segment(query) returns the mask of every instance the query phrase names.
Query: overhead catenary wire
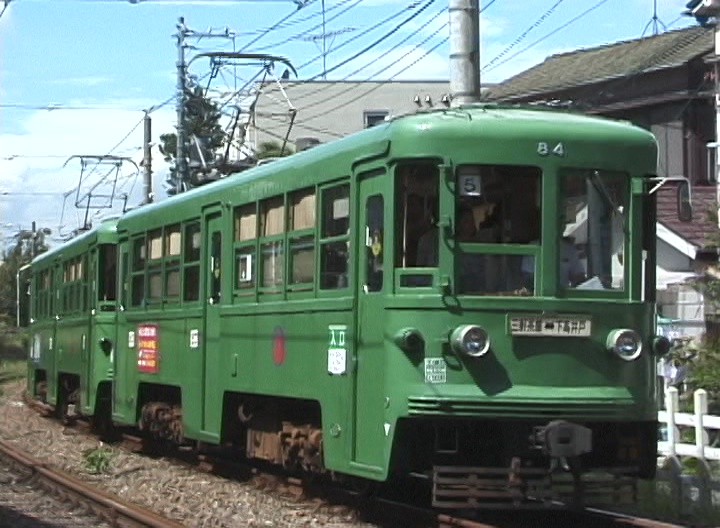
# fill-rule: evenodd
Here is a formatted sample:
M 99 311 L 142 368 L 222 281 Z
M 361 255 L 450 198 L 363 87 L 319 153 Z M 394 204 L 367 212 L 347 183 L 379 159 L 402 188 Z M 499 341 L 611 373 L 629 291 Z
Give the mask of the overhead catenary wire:
M 326 109 L 321 112 L 311 116 L 307 117 L 302 116 L 302 120 L 298 120 L 298 124 L 322 117 L 334 111 L 345 107 L 379 89 L 383 83 L 379 83 L 350 100 L 342 102 L 333 107 Z M 441 46 L 448 42 L 449 37 L 445 37 L 427 50 L 419 57 L 389 77 L 388 80 L 393 80 L 398 76 L 403 73 L 416 64 L 423 60 Z M 375 75 L 379 74 L 393 66 L 395 64 L 391 64 L 378 71 Z M 412 53 L 410 51 L 406 56 Z M 431 35 L 427 40 L 434 35 Z
M 259 52 L 268 50 L 284 44 L 291 40 L 297 40 L 308 35 L 317 30 L 323 27 L 322 22 L 308 29 L 280 41 L 275 42 L 253 50 Z M 325 22 L 326 24 L 338 18 L 364 1 L 365 0 L 355 0 L 352 4 L 331 17 L 327 18 Z M 341 3 L 343 4 L 352 0 L 345 0 Z M 299 69 L 303 66 L 296 68 Z
M 610 0 L 600 0 L 600 1 L 573 18 L 542 37 L 538 39 L 507 57 L 486 68 L 488 72 L 493 70 L 506 63 L 521 54 L 525 52 L 554 35 L 573 24 L 609 1 Z
M 327 85 L 336 84 L 346 81 L 355 75 L 375 64 L 376 60 L 371 60 L 345 76 L 338 81 L 330 81 L 323 86 L 315 90 L 301 94 L 293 98 L 293 103 L 297 105 L 297 102 L 327 90 Z M 418 34 L 441 16 L 447 13 L 446 7 L 442 7 L 439 11 L 416 29 L 384 52 L 384 56 L 388 56 Z M 421 42 L 415 45 L 415 48 L 394 61 L 387 67 L 383 68 L 380 72 L 381 73 L 391 66 L 396 64 L 401 60 L 414 52 L 416 48 L 421 46 L 438 33 L 449 26 L 449 22 L 446 22 L 434 31 L 431 35 Z M 302 108 L 305 110 L 320 103 L 319 102 Z M 376 71 L 368 80 L 380 74 Z
M 414 53 L 450 24 L 447 23 L 438 28 L 431 34 L 421 41 L 412 49 L 402 55 L 392 62 L 378 70 L 368 77 L 364 82 L 370 81 L 395 66 Z M 379 87 L 379 85 L 355 97 L 349 99 L 331 110 L 337 109 L 352 103 L 365 96 Z M 306 117 L 300 114 L 301 119 L 299 123 L 319 118 L 326 115 L 325 111 Z M 362 87 L 362 83 L 358 83 L 353 86 L 345 88 L 342 94 L 342 97 Z M 301 107 L 300 110 L 303 111 L 322 105 L 326 102 L 322 100 Z M 411 66 L 420 61 L 413 62 L 408 66 L 393 75 L 390 79 L 391 80 L 408 69 Z M 448 41 L 450 37 L 446 37 L 439 43 L 430 50 L 432 51 Z M 425 53 L 420 60 L 426 57 L 430 53 Z M 319 93 L 319 90 L 312 93 L 315 94 Z
M 311 92 L 301 94 L 297 97 L 293 98 L 294 103 L 328 89 L 328 87 L 344 81 L 377 62 L 374 60 L 367 63 L 346 76 L 340 81 L 334 81 L 322 82 L 323 86 Z M 444 5 L 443 8 L 414 31 L 397 43 L 384 53 L 386 55 L 397 49 L 411 38 L 422 31 L 426 27 L 447 11 Z M 413 49 L 403 55 L 388 65 L 377 71 L 366 79 L 366 81 L 373 79 L 416 51 Z M 417 49 L 426 43 L 439 32 L 446 28 L 450 24 L 446 22 L 429 36 L 419 43 L 415 45 Z M 491 0 L 479 10 L 482 13 L 495 3 L 496 0 Z M 296 85 L 301 85 L 309 81 L 296 81 L 298 82 L 288 83 L 289 87 Z M 303 108 L 303 110 L 325 103 L 324 101 L 314 103 Z M 360 87 L 358 84 L 346 90 L 343 95 L 350 91 Z M 402 10 L 395 15 L 401 14 L 406 10 Z M 320 59 L 319 56 L 314 60 Z M 450 39 L 444 39 L 445 42 Z
M 283 23 L 277 26 L 273 31 L 283 30 L 302 23 L 322 15 L 322 11 L 317 11 L 298 19 L 298 18 Z M 342 1 L 325 9 L 326 13 L 330 12 L 353 0 L 342 0 Z M 250 36 L 268 32 L 268 28 L 264 28 L 253 31 L 250 31 L 242 33 L 243 36 Z M 309 10 L 303 8 L 302 11 L 304 12 Z M 313 4 L 317 1 L 313 0 Z
M 292 12 L 287 15 L 283 17 L 277 22 L 261 33 L 256 37 L 239 49 L 240 52 L 247 50 L 250 46 L 261 39 L 266 35 L 271 32 L 277 29 L 285 22 L 296 15 L 300 10 L 296 8 Z M 305 3 L 304 8 L 318 0 L 309 0 Z
M 565 0 L 557 0 L 550 8 L 527 29 L 522 33 L 500 53 L 485 65 L 481 70 L 490 66 L 499 60 L 525 39 L 532 31 L 542 25 L 557 9 Z
M 378 45 L 397 32 L 401 28 L 416 18 L 426 9 L 433 4 L 435 0 L 429 0 L 412 15 L 401 22 L 393 29 L 364 48 L 332 67 L 327 69 L 320 73 L 307 80 L 312 81 L 336 70 L 348 63 L 351 62 Z

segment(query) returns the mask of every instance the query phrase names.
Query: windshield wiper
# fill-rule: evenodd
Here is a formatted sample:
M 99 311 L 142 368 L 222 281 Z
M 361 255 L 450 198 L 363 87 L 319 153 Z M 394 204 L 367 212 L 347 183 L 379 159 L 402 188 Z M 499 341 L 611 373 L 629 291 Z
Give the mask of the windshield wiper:
M 626 230 L 624 214 L 619 205 L 615 202 L 600 176 L 600 172 L 596 170 L 593 170 L 590 177 L 592 185 L 601 193 L 607 206 L 609 206 L 614 213 L 619 213 L 623 233 L 627 236 L 628 234 Z

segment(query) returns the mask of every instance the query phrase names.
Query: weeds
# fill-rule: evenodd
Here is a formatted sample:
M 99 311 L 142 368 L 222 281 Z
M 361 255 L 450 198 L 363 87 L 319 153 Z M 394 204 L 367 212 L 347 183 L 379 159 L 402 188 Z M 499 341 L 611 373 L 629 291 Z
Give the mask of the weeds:
M 93 474 L 99 474 L 106 473 L 110 466 L 113 459 L 116 455 L 116 453 L 112 448 L 106 447 L 101 444 L 99 447 L 95 448 L 86 449 L 83 453 L 86 469 Z

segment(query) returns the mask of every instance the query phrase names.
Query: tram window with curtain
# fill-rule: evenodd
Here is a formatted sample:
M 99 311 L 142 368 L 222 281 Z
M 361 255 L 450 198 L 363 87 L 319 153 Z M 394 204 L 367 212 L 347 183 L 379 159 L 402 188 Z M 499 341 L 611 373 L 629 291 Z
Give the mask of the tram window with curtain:
M 335 290 L 349 288 L 349 266 L 350 212 L 350 184 L 345 183 L 321 189 L 321 223 L 319 247 L 320 251 L 320 272 L 319 281 L 321 290 Z
M 285 260 L 284 255 L 285 208 L 283 195 L 260 202 L 260 231 L 261 269 L 262 273 L 261 282 L 262 288 L 268 293 L 280 292 L 285 282 L 284 271 Z
M 289 217 L 288 221 L 289 227 L 288 240 L 290 261 L 288 266 L 290 274 L 288 287 L 293 290 L 307 290 L 312 289 L 315 263 L 315 236 L 316 195 L 313 187 L 292 193 L 289 197 Z
M 183 249 L 183 301 L 188 302 L 194 302 L 199 300 L 200 275 L 199 271 L 200 267 L 200 248 L 201 234 L 199 222 L 195 221 L 184 225 Z
M 234 287 L 236 294 L 247 298 L 254 293 L 256 282 L 256 268 L 255 264 L 258 214 L 255 202 L 234 208 L 234 236 L 235 276 Z

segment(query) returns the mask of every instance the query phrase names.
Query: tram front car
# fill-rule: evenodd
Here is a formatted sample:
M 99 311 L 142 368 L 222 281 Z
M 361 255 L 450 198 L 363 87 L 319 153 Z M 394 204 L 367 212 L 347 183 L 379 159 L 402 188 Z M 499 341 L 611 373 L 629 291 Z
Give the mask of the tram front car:
M 655 335 L 655 202 L 657 147 L 652 134 L 626 123 L 564 113 L 491 107 L 458 110 L 395 121 L 393 144 L 394 169 L 393 292 L 385 304 L 385 336 L 391 335 L 395 352 L 388 355 L 387 412 L 397 417 L 391 469 L 432 479 L 434 505 L 441 507 L 500 507 L 504 504 L 534 506 L 562 501 L 598 503 L 633 490 L 638 478 L 653 478 L 657 459 L 657 426 L 656 359 L 668 350 L 668 341 Z M 373 247 L 368 247 L 367 266 L 373 270 Z

